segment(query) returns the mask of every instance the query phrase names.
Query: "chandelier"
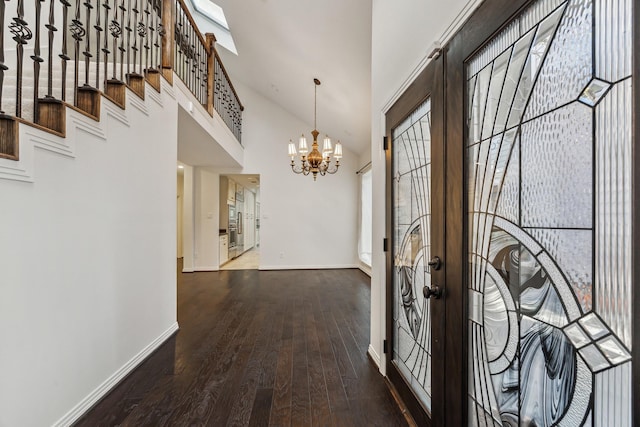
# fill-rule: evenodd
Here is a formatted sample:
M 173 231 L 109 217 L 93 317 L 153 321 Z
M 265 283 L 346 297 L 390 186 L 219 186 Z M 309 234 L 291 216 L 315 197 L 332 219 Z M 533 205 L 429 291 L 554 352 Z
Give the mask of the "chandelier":
M 315 87 L 314 96 L 314 129 L 311 133 L 313 137 L 313 141 L 310 153 L 308 149 L 307 140 L 303 133 L 299 140 L 298 150 L 300 155 L 300 164 L 296 166 L 295 158 L 297 153 L 295 144 L 290 139 L 288 151 L 291 161 L 291 167 L 294 173 L 306 175 L 313 174 L 314 182 L 317 178 L 318 173 L 323 176 L 327 174 L 335 174 L 339 167 L 342 156 L 342 145 L 338 141 L 333 148 L 330 138 L 326 136 L 323 141 L 323 150 L 321 154 L 318 148 L 319 146 L 317 140 L 319 133 L 316 126 L 317 98 L 317 87 L 322 83 L 316 78 L 314 78 Z M 331 165 L 331 161 L 332 153 L 335 160 L 335 165 Z

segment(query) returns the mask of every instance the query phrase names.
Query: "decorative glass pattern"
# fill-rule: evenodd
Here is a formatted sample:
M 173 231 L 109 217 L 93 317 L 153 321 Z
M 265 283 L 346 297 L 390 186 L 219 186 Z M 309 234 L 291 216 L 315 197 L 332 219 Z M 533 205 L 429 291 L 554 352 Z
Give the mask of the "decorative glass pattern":
M 427 100 L 393 131 L 394 205 L 394 311 L 393 316 L 394 334 L 393 361 L 427 411 L 431 409 L 431 334 L 430 301 L 423 296 L 423 287 L 431 285 L 430 268 L 427 263 L 430 258 L 431 190 L 431 102 Z
M 631 426 L 632 314 L 631 245 L 632 53 L 631 0 L 538 0 L 528 7 L 467 62 L 467 141 L 469 354 L 469 426 Z

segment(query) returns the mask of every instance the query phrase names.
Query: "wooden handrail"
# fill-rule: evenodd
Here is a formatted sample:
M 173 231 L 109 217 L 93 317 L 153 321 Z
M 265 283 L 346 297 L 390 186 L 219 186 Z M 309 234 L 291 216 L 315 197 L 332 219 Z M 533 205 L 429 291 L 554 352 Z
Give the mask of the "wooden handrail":
M 215 57 L 218 61 L 223 72 L 237 100 L 241 110 L 242 111 L 244 110 L 244 106 L 243 106 L 237 93 L 223 63 L 219 56 L 217 52 L 214 47 L 214 53 Z
M 202 33 L 199 29 L 187 7 L 183 0 L 177 0 L 177 1 L 181 8 L 184 12 L 189 22 L 192 26 L 202 45 L 206 48 L 209 54 L 210 53 L 207 45 L 206 40 Z

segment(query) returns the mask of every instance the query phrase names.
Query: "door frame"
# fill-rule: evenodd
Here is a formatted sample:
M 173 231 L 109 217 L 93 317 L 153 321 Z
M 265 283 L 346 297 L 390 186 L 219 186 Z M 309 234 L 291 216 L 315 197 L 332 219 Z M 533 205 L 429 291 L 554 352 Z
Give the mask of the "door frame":
M 394 173 L 392 159 L 393 145 L 392 130 L 411 114 L 426 98 L 431 98 L 431 142 L 432 146 L 431 173 L 431 216 L 432 220 L 431 233 L 431 252 L 446 261 L 444 242 L 444 164 L 445 152 L 444 129 L 444 57 L 441 55 L 429 64 L 411 84 L 387 112 L 385 119 L 385 137 L 387 142 L 385 152 L 386 174 L 386 237 L 388 243 L 386 257 L 386 332 L 387 346 L 386 350 L 387 376 L 396 389 L 417 424 L 422 426 L 443 425 L 442 415 L 445 408 L 444 393 L 437 395 L 432 392 L 432 418 L 427 414 L 404 381 L 400 373 L 391 362 L 393 354 L 393 280 L 395 236 L 393 227 L 394 219 L 394 200 L 393 181 Z M 435 303 L 431 303 L 432 334 L 431 351 L 436 357 L 432 357 L 432 390 L 442 390 L 445 386 L 444 360 L 445 352 L 445 322 L 434 322 L 434 319 L 443 319 L 447 297 L 443 297 Z M 441 270 L 431 270 L 432 282 L 444 286 L 445 261 Z M 434 162 L 433 158 L 440 158 L 441 162 Z
M 433 245 L 432 253 L 440 255 L 445 262 L 441 271 L 434 272 L 433 279 L 444 288 L 443 304 L 432 304 L 432 318 L 445 319 L 441 324 L 444 342 L 432 343 L 432 353 L 447 351 L 444 360 L 432 359 L 432 390 L 443 390 L 443 396 L 432 396 L 432 419 L 420 417 L 420 407 L 416 408 L 412 393 L 408 388 L 397 387 L 400 396 L 419 425 L 453 426 L 465 425 L 467 421 L 467 401 L 468 339 L 467 326 L 468 306 L 466 280 L 468 272 L 467 257 L 467 224 L 466 169 L 464 151 L 464 143 L 467 132 L 464 116 L 468 103 L 465 87 L 465 61 L 484 46 L 487 40 L 500 31 L 523 9 L 535 0 L 485 0 L 473 13 L 442 50 L 440 57 L 432 62 L 411 84 L 387 112 L 385 135 L 388 142 L 385 153 L 386 175 L 386 236 L 388 243 L 386 257 L 386 338 L 390 347 L 393 342 L 393 252 L 394 245 L 393 214 L 393 167 L 391 156 L 393 144 L 391 130 L 428 96 L 423 87 L 434 83 L 436 67 L 444 78 L 435 84 L 432 98 L 432 141 L 439 138 L 442 142 L 443 172 L 436 174 L 432 168 L 433 189 L 442 188 L 443 209 L 438 210 L 443 226 L 434 242 L 440 239 L 444 246 Z M 640 307 L 640 246 L 634 242 L 640 242 L 640 166 L 640 134 L 638 130 L 640 123 L 640 7 L 633 4 L 633 11 L 633 125 L 632 220 L 633 248 L 633 308 Z M 634 316 L 632 338 L 636 344 L 633 348 L 632 389 L 633 401 L 640 399 L 640 316 Z M 387 373 L 390 379 L 401 378 L 391 362 L 392 352 L 390 348 L 386 351 Z M 633 405 L 633 420 L 640 420 L 640 405 Z M 434 95 L 439 96 L 445 108 L 433 108 L 438 102 Z M 441 187 L 435 186 L 435 177 L 442 177 Z

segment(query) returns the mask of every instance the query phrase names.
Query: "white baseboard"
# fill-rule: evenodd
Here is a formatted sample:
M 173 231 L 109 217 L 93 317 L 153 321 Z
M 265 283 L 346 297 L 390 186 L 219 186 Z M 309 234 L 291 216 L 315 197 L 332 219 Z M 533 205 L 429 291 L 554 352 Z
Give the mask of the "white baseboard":
M 375 351 L 374 347 L 370 344 L 368 348 L 368 353 L 374 362 L 378 367 L 380 370 L 381 364 L 381 360 L 379 354 Z
M 217 266 L 201 266 L 203 267 L 198 267 L 194 268 L 193 272 L 212 272 L 219 271 L 219 267 Z
M 360 270 L 371 278 L 372 274 L 371 267 L 361 263 L 358 267 Z
M 261 265 L 258 270 L 303 270 L 326 269 L 350 269 L 359 268 L 359 266 L 354 264 L 343 264 L 339 265 L 277 265 L 267 266 Z
M 122 380 L 162 344 L 179 329 L 177 321 L 168 329 L 124 365 L 93 391 L 53 425 L 53 427 L 66 427 L 71 425 L 75 422 L 116 386 Z

